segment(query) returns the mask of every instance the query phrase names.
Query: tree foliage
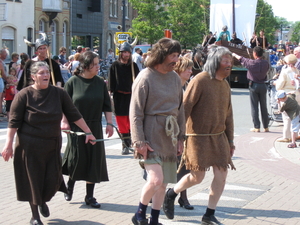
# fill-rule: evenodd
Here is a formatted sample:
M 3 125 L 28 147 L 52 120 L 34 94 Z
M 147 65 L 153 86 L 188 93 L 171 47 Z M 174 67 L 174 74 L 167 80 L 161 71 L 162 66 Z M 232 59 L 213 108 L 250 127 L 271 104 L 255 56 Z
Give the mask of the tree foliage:
M 169 15 L 169 24 L 171 24 L 171 29 L 173 32 L 173 38 L 177 40 L 182 44 L 184 48 L 190 47 L 194 47 L 203 41 L 203 36 L 208 33 L 209 15 L 209 0 L 191 0 L 187 2 L 186 0 L 172 0 L 168 9 Z
M 138 17 L 132 21 L 132 31 L 134 35 L 138 35 L 142 40 L 152 44 L 164 36 L 164 29 L 170 29 L 173 33 L 173 38 L 179 41 L 184 46 L 194 47 L 197 44 L 202 42 L 204 33 L 205 35 L 208 31 L 209 17 L 209 0 L 191 0 L 187 2 L 186 0 L 147 0 L 143 1 L 137 0 L 129 0 L 132 5 L 138 12 Z
M 292 30 L 293 28 L 293 32 L 291 37 L 291 41 L 294 42 L 300 43 L 300 23 L 299 21 L 294 24 L 293 25 Z
M 162 37 L 164 36 L 165 23 L 168 19 L 168 12 L 164 9 L 166 9 L 166 4 L 168 4 L 168 0 L 129 0 L 133 7 L 135 9 L 138 11 L 138 15 L 132 22 L 132 29 L 129 30 L 133 32 L 133 35 L 138 35 L 140 40 L 148 42 L 150 44 L 154 43 Z
M 261 29 L 265 31 L 265 35 L 268 40 L 272 44 L 276 42 L 274 35 L 276 30 L 281 28 L 280 27 L 280 22 L 279 24 L 273 12 L 272 6 L 267 3 L 263 0 L 258 0 L 257 4 L 255 26 L 255 31 L 257 35 Z

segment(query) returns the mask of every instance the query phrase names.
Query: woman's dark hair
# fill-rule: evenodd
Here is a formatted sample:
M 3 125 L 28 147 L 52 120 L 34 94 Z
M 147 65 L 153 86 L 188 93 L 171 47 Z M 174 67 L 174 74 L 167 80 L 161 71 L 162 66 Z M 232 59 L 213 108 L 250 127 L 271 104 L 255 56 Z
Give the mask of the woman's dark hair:
M 89 69 L 92 64 L 94 63 L 94 59 L 98 57 L 99 56 L 95 53 L 91 51 L 87 51 L 85 52 L 79 56 L 79 60 L 78 58 L 79 63 L 78 67 L 75 69 L 74 74 L 75 75 L 80 75 L 85 69 Z
M 153 67 L 159 64 L 162 64 L 168 55 L 175 53 L 181 54 L 181 47 L 179 42 L 175 40 L 167 38 L 162 38 L 155 44 L 153 46 L 151 50 L 151 55 L 147 61 L 147 66 L 149 67 Z
M 21 53 L 20 55 L 21 63 L 21 67 L 19 68 L 24 69 L 25 63 L 28 61 L 29 57 L 26 53 Z

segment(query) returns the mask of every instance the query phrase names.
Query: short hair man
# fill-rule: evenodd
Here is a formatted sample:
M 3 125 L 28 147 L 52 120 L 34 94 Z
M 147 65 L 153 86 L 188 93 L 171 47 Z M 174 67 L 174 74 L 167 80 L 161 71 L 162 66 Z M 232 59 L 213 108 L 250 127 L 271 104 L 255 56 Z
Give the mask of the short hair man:
M 140 54 L 141 53 L 141 49 L 140 48 L 136 48 L 135 51 L 136 52 L 132 55 L 133 63 L 134 61 L 137 65 L 140 71 L 143 69 L 143 64 L 144 60 Z
M 129 108 L 131 97 L 131 88 L 134 80 L 138 74 L 139 70 L 135 62 L 132 61 L 132 50 L 133 44 L 129 44 L 128 42 L 123 42 L 119 47 L 119 56 L 117 61 L 113 62 L 110 68 L 109 77 L 109 81 L 108 88 L 109 92 L 113 94 L 113 98 L 116 118 L 116 123 L 117 121 L 119 131 L 124 140 L 121 153 L 125 155 L 129 154 L 129 147 L 131 146 L 130 133 L 129 112 Z
M 143 68 L 143 66 L 144 60 L 141 55 L 141 51 L 143 51 L 139 48 L 137 48 L 136 47 L 135 52 L 132 56 L 133 63 L 134 61 L 138 67 L 141 72 Z
M 232 66 L 232 58 L 231 53 L 226 47 L 218 47 L 211 50 L 206 63 L 202 72 L 193 78 L 190 82 L 185 92 L 183 101 L 186 121 L 186 147 L 183 157 L 186 168 L 191 172 L 187 174 L 173 187 L 169 189 L 166 193 L 163 205 L 163 209 L 166 215 L 169 219 L 173 219 L 174 215 L 174 202 L 177 195 L 182 191 L 197 184 L 201 183 L 204 178 L 206 171 L 211 167 L 213 168 L 214 178 L 211 184 L 208 205 L 206 212 L 202 218 L 202 224 L 220 224 L 214 215 L 218 201 L 222 194 L 224 188 L 229 166 L 233 169 L 235 168 L 231 159 L 235 149 L 233 141 L 234 135 L 234 130 L 231 100 L 231 91 L 226 78 L 230 75 Z
M 31 77 L 30 70 L 31 65 L 35 62 L 40 61 L 45 61 L 49 66 L 51 71 L 53 71 L 54 79 L 55 79 L 55 83 L 54 85 L 60 86 L 64 86 L 64 81 L 62 77 L 60 68 L 58 64 L 53 59 L 49 58 L 47 53 L 50 43 L 46 35 L 47 34 L 42 33 L 42 38 L 36 40 L 36 43 L 32 43 L 26 40 L 24 41 L 31 47 L 35 47 L 37 51 L 37 56 L 31 60 L 27 61 L 25 65 L 24 69 L 19 81 L 17 88 L 17 90 L 19 90 L 32 84 L 33 81 Z M 51 64 L 50 65 L 50 60 L 51 60 Z M 52 64 L 52 69 L 51 67 Z
M 139 205 L 136 213 L 132 218 L 133 224 L 148 224 L 146 217 L 146 208 L 152 198 L 152 205 L 150 225 L 158 225 L 158 219 L 166 187 L 168 183 L 175 183 L 177 180 L 176 174 L 177 160 L 177 155 L 182 153 L 185 130 L 185 122 L 182 101 L 182 95 L 183 95 L 180 78 L 173 70 L 181 52 L 181 48 L 179 42 L 168 38 L 162 38 L 152 47 L 151 54 L 147 62 L 147 68 L 141 71 L 133 85 L 132 92 L 132 98 L 130 106 L 130 120 L 132 135 L 132 140 L 134 144 L 136 158 L 141 158 L 148 175 L 146 184 L 143 187 Z M 172 127 L 168 131 L 166 127 Z
M 59 53 L 61 54 L 58 55 L 59 59 L 59 63 L 63 65 L 67 62 L 66 57 L 66 53 L 67 49 L 65 47 L 61 47 L 59 50 Z
M 83 49 L 81 46 L 77 46 L 76 51 L 76 53 L 82 53 Z
M 262 117 L 262 121 L 263 127 L 265 132 L 269 132 L 268 123 L 269 125 L 269 120 L 267 106 L 266 98 L 267 90 L 267 86 L 265 82 L 267 78 L 267 73 L 269 69 L 269 62 L 262 58 L 264 50 L 261 47 L 257 46 L 253 48 L 253 55 L 254 59 L 245 58 L 234 53 L 233 52 L 233 56 L 239 60 L 244 67 L 248 69 L 247 74 L 247 78 L 249 81 L 250 98 L 251 108 L 251 113 L 254 125 L 254 127 L 250 131 L 256 132 L 260 132 L 260 128 L 259 111 L 258 104 L 260 107 Z
M 299 71 L 300 69 L 300 47 L 299 46 L 294 49 L 294 54 L 297 58 L 297 64 L 296 62 L 295 66 Z

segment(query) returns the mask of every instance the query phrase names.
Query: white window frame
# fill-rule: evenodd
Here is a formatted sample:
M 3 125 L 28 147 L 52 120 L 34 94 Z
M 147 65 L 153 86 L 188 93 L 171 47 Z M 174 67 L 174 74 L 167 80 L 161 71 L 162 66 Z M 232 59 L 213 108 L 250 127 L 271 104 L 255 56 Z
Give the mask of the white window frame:
M 117 9 L 118 11 L 117 4 L 117 0 L 114 0 L 113 5 L 113 17 L 117 18 Z
M 7 3 L 0 3 L 0 21 L 7 21 L 7 11 L 8 11 L 7 7 Z
M 110 0 L 109 11 L 110 9 L 110 17 L 113 17 L 113 0 Z
M 45 31 L 45 22 L 42 18 L 39 22 L 39 34 L 42 33 L 46 32 Z
M 67 40 L 66 42 L 67 38 L 67 24 L 65 20 L 63 23 L 63 34 L 62 32 L 63 38 L 63 46 L 66 47 L 68 46 L 66 46 L 67 44 Z
M 57 28 L 57 24 L 54 20 L 53 23 L 51 25 L 51 44 L 52 56 L 56 55 L 56 38 Z
M 125 18 L 128 19 L 129 19 L 129 4 L 128 0 L 126 1 L 125 2 Z

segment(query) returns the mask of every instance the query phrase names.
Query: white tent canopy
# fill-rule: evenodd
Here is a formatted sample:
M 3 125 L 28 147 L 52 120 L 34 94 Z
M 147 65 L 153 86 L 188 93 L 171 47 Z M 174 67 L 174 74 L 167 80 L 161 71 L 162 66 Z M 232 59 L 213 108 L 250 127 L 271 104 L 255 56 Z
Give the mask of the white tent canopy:
M 257 0 L 235 0 L 235 7 L 234 5 L 235 13 L 235 31 L 238 38 L 244 41 L 246 38 L 246 46 L 250 46 L 249 42 L 251 38 L 254 31 L 254 29 L 256 10 Z M 216 35 L 218 37 L 221 31 L 223 26 L 227 25 L 231 36 L 233 32 L 233 0 L 211 0 L 210 13 L 210 30 L 213 33 L 217 32 Z

